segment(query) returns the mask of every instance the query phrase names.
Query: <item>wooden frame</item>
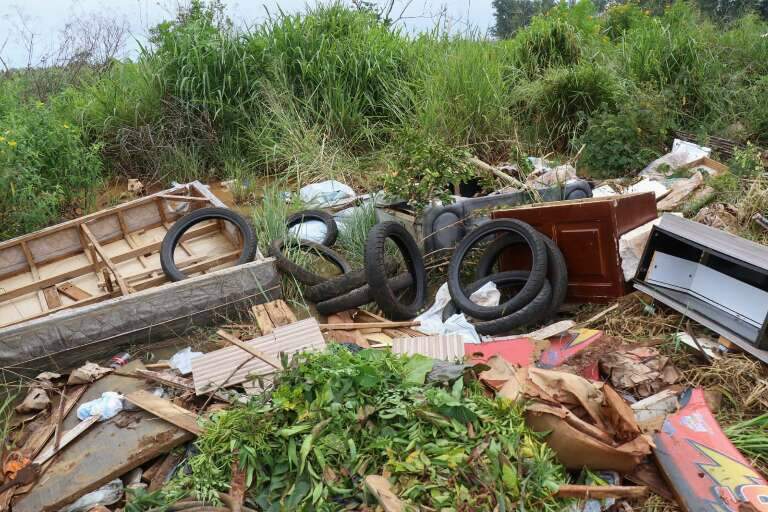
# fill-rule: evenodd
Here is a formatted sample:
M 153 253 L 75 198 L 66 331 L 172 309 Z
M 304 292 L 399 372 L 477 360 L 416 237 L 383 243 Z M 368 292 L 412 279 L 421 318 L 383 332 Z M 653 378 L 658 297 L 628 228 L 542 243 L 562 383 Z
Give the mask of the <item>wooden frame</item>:
M 176 219 L 200 207 L 225 207 L 202 183 L 194 182 L 163 191 L 0 243 L 0 328 L 67 309 L 78 307 L 161 285 L 167 282 L 159 261 L 159 252 L 163 237 Z M 226 229 L 227 225 L 213 221 L 192 227 L 183 237 L 177 253 L 177 265 L 191 275 L 229 266 L 239 257 L 242 248 L 234 246 L 241 240 Z

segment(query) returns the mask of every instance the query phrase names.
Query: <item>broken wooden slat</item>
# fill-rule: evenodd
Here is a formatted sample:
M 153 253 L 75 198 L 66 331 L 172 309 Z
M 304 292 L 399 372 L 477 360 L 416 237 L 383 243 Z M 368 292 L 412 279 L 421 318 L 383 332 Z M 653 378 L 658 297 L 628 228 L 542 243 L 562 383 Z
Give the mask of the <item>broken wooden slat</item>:
M 54 445 L 49 447 L 38 455 L 34 460 L 34 463 L 39 464 L 45 463 L 57 453 L 82 434 L 95 423 L 99 420 L 99 416 L 92 416 L 82 421 L 75 427 L 62 434 L 58 447 Z
M 267 335 L 273 332 L 275 326 L 268 314 L 263 304 L 252 306 L 251 310 L 252 314 L 262 335 Z
M 296 317 L 284 301 L 280 300 L 265 303 L 264 306 L 272 322 L 276 327 L 290 324 L 296 321 Z
M 355 323 L 320 324 L 320 328 L 326 330 L 345 330 L 371 328 L 387 328 L 410 327 L 420 325 L 420 321 L 385 321 L 383 322 Z
M 172 424 L 189 432 L 196 435 L 200 435 L 203 430 L 198 424 L 198 418 L 196 414 L 173 403 L 144 390 L 138 390 L 125 396 L 126 400 Z
M 88 239 L 93 250 L 98 254 L 102 261 L 109 269 L 112 273 L 123 295 L 128 295 L 129 291 L 125 282 L 115 264 L 103 248 L 86 224 L 85 223 L 80 225 L 83 232 Z
M 164 485 L 173 469 L 178 465 L 182 458 L 180 454 L 171 453 L 163 458 L 153 474 L 148 487 L 148 492 L 153 492 L 159 489 Z
M 56 286 L 56 289 L 62 294 L 75 301 L 79 301 L 87 299 L 93 295 L 85 291 L 73 284 L 69 282 L 65 282 Z
M 35 431 L 27 441 L 21 451 L 27 457 L 31 459 L 37 456 L 54 433 L 58 419 L 52 418 L 52 422 L 44 427 Z M 88 385 L 80 385 L 69 388 L 69 393 L 64 400 L 64 404 L 61 410 L 62 417 L 66 417 L 72 409 L 75 406 L 86 391 Z
M 207 202 L 211 201 L 208 198 L 192 196 L 184 196 L 165 194 L 159 194 L 155 197 L 161 198 L 167 200 L 183 202 L 192 202 L 196 201 L 201 202 Z
M 383 317 L 365 310 L 355 309 L 351 315 L 354 320 L 362 323 L 381 322 L 385 322 L 388 320 Z M 427 334 L 415 329 L 413 329 L 406 327 L 395 329 L 401 333 L 388 332 L 384 329 L 384 333 L 394 337 L 403 336 L 409 336 L 414 337 L 423 336 Z
M 613 498 L 641 498 L 647 496 L 648 492 L 648 488 L 644 486 L 586 485 L 563 484 L 559 486 L 556 496 L 560 498 L 576 498 L 587 499 L 592 498 L 596 499 Z
M 167 386 L 191 392 L 195 391 L 193 380 L 175 375 L 166 373 L 162 373 L 149 370 L 136 370 L 136 374 L 140 376 Z M 228 403 L 232 401 L 227 396 L 218 392 L 213 394 L 213 397 L 221 401 Z M 167 363 L 164 367 L 168 367 Z M 147 364 L 147 368 L 151 367 Z
M 263 352 L 256 350 L 241 340 L 229 334 L 222 330 L 218 330 L 217 334 L 225 340 L 257 358 L 267 363 L 276 369 L 281 369 L 282 366 L 279 360 Z
M 221 265 L 237 258 L 242 252 L 238 250 L 204 260 L 182 268 L 187 275 L 208 270 L 209 269 Z M 159 276 L 145 280 L 136 282 L 131 286 L 137 291 L 146 289 L 163 283 L 167 281 L 167 278 L 164 274 Z
M 52 286 L 42 290 L 45 298 L 46 303 L 48 307 L 47 309 L 54 309 L 62 306 L 61 297 L 60 299 L 59 293 L 56 287 Z

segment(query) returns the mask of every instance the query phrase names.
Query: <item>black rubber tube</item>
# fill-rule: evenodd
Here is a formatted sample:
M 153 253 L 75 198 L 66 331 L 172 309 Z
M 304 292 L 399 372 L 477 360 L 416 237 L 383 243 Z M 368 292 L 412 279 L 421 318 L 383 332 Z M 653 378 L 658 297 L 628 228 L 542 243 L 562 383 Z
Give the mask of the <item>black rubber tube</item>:
M 324 281 L 329 278 L 313 273 L 288 259 L 283 252 L 285 244 L 285 240 L 274 240 L 270 246 L 269 254 L 276 259 L 276 264 L 280 270 L 290 275 L 302 284 L 309 285 L 316 285 Z M 320 244 L 304 240 L 294 240 L 290 241 L 302 249 L 315 251 L 324 258 L 334 264 L 342 273 L 346 273 L 350 272 L 351 268 L 345 258 L 335 251 Z
M 501 219 L 488 222 L 471 231 L 459 244 L 452 257 L 448 269 L 448 288 L 452 299 L 460 310 L 469 316 L 483 320 L 493 320 L 512 313 L 526 305 L 536 297 L 541 289 L 546 278 L 547 270 L 547 256 L 546 245 L 536 230 L 524 222 L 514 219 Z M 461 286 L 460 275 L 464 260 L 472 248 L 478 243 L 490 235 L 506 233 L 516 234 L 531 248 L 532 263 L 529 277 L 520 291 L 508 300 L 497 306 L 480 306 L 471 301 Z
M 374 225 L 369 232 L 364 254 L 365 267 L 368 283 L 371 288 L 371 296 L 385 315 L 394 320 L 404 320 L 414 318 L 424 305 L 426 298 L 426 273 L 422 255 L 412 235 L 399 223 L 390 221 Z M 396 245 L 406 263 L 409 272 L 413 279 L 413 299 L 407 304 L 400 302 L 394 291 L 390 288 L 385 270 L 385 263 L 387 259 L 385 242 L 390 238 Z
M 286 225 L 287 229 L 310 220 L 317 220 L 323 222 L 326 227 L 326 233 L 324 239 L 321 244 L 327 247 L 333 246 L 338 236 L 338 227 L 332 215 L 322 210 L 304 210 L 290 215 L 286 220 Z
M 317 311 L 321 314 L 326 316 L 350 309 L 362 306 L 373 302 L 370 286 L 366 284 L 354 290 L 339 296 L 316 304 Z M 388 286 L 396 293 L 413 286 L 413 278 L 409 273 L 405 272 L 388 280 Z
M 185 233 L 196 224 L 210 220 L 222 220 L 232 223 L 240 232 L 243 243 L 243 250 L 235 265 L 243 264 L 253 260 L 256 252 L 256 239 L 252 227 L 245 218 L 230 209 L 224 208 L 211 207 L 198 209 L 180 218 L 170 228 L 162 240 L 160 252 L 160 261 L 162 270 L 170 280 L 176 282 L 184 279 L 188 276 L 178 268 L 174 259 L 175 250 Z
M 552 288 L 552 300 L 549 307 L 549 314 L 555 315 L 565 300 L 568 290 L 568 273 L 565 258 L 555 242 L 543 234 L 539 233 L 546 245 L 548 264 L 547 278 Z M 494 265 L 502 253 L 510 246 L 523 243 L 521 238 L 515 234 L 511 234 L 500 237 L 488 246 L 478 263 L 475 273 L 477 280 L 492 274 Z

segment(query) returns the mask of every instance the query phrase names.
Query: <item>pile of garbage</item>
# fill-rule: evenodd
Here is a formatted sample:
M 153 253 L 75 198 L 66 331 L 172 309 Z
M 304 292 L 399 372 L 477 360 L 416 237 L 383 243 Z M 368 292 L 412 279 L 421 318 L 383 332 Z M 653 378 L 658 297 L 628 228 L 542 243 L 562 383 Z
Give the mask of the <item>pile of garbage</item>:
M 273 281 L 234 316 L 219 321 L 209 343 L 186 347 L 166 359 L 154 360 L 133 349 L 103 359 L 88 341 L 81 344 L 86 364 L 28 377 L 23 395 L 6 401 L 8 439 L 3 456 L 0 510 L 132 511 L 367 510 L 520 510 L 619 511 L 644 510 L 644 503 L 675 502 L 682 510 L 763 511 L 768 493 L 762 462 L 766 438 L 747 435 L 768 422 L 762 415 L 722 429 L 717 417 L 721 399 L 736 400 L 691 373 L 694 365 L 704 370 L 740 357 L 756 366 L 758 376 L 768 362 L 768 248 L 738 236 L 727 221 L 728 208 L 713 209 L 688 220 L 673 209 L 707 191 L 704 175 L 730 172 L 703 147 L 677 140 L 671 153 L 650 164 L 633 185 L 605 184 L 595 187 L 576 177 L 574 167 L 533 159 L 534 173 L 524 178 L 511 168 L 482 167 L 507 184 L 504 192 L 416 211 L 396 199 L 365 196 L 338 182 L 315 183 L 298 193 L 312 207 L 285 218 L 285 236 L 268 242 L 268 259 L 257 250 L 255 230 L 243 216 L 210 200 L 164 193 L 165 201 L 184 200 L 187 206 L 152 245 L 168 284 L 207 282 L 223 272 L 258 262 L 298 286 L 304 309 L 292 308 Z M 377 219 L 365 238 L 360 269 L 335 246 L 346 215 L 338 211 L 365 201 L 375 207 Z M 239 242 L 212 259 L 191 255 L 191 241 L 200 233 Z M 125 296 L 101 303 L 105 309 L 127 307 L 135 283 L 105 263 L 104 284 L 123 281 Z M 665 314 L 662 330 L 629 336 L 615 325 L 640 320 Z M 51 295 L 51 283 L 39 278 L 10 294 Z M 238 284 L 205 288 L 229 302 Z M 150 258 L 140 246 L 119 258 Z M 189 323 L 205 308 L 190 299 Z M 161 280 L 145 260 L 142 278 Z M 95 234 L 89 247 L 102 249 Z

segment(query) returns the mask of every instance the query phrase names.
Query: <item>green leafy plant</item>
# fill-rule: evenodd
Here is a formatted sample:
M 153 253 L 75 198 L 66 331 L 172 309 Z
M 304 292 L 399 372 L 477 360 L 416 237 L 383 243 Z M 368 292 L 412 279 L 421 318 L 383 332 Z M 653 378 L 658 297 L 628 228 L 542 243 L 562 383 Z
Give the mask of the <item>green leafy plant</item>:
M 465 181 L 473 177 L 473 170 L 467 159 L 470 155 L 467 151 L 450 147 L 433 136 L 423 135 L 413 130 L 406 130 L 396 142 L 395 167 L 384 179 L 385 190 L 389 195 L 407 199 L 411 205 L 421 210 L 434 200 L 451 202 L 451 185 Z
M 411 505 L 435 509 L 556 511 L 562 506 L 552 496 L 566 476 L 540 437 L 525 428 L 521 404 L 489 398 L 477 383 L 460 378 L 451 384 L 425 383 L 425 376 L 433 367 L 433 361 L 421 355 L 406 357 L 369 349 L 354 354 L 339 346 L 331 346 L 326 352 L 299 355 L 277 379 L 272 394 L 212 416 L 197 444 L 200 454 L 191 459 L 192 474 L 176 482 L 208 502 L 229 487 L 233 454 L 237 454 L 239 466 L 245 471 L 250 498 L 263 510 L 331 510 L 358 509 L 367 500 L 361 480 L 368 475 L 390 474 L 394 492 Z

